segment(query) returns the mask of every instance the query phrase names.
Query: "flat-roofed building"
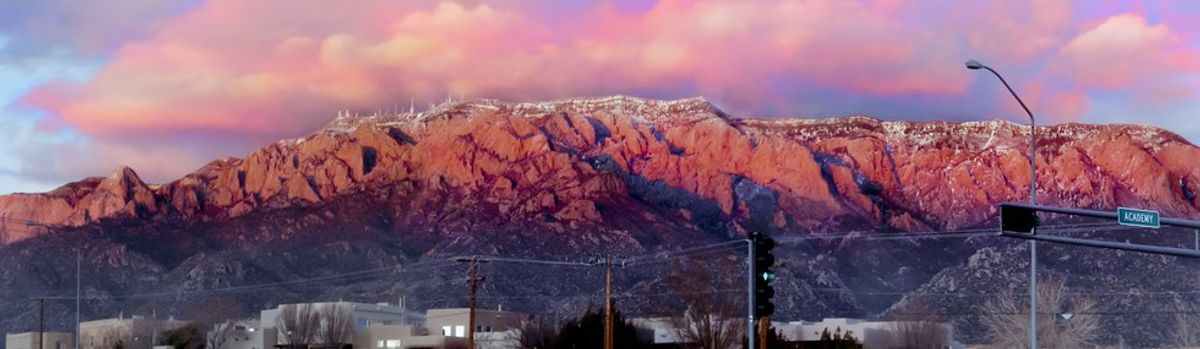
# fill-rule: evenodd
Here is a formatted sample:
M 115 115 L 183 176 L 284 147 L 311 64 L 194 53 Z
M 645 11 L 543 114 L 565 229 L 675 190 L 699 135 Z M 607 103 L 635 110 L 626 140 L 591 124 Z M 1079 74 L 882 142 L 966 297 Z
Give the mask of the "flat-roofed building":
M 273 347 L 268 345 L 259 319 L 246 319 L 236 321 L 224 322 L 216 324 L 208 332 L 208 337 L 210 341 L 218 336 L 223 336 L 216 340 L 220 344 L 219 348 L 208 348 L 211 349 L 270 349 Z M 209 342 L 209 346 L 216 344 Z
M 164 332 L 182 327 L 190 322 L 171 319 L 162 320 L 148 319 L 142 316 L 134 316 L 127 318 L 122 316 L 117 318 L 88 321 L 80 323 L 80 348 L 85 349 L 111 349 L 119 342 L 127 349 L 151 349 L 155 343 L 156 339 Z
M 66 332 L 46 332 L 42 333 L 46 343 L 43 348 L 39 339 L 39 332 L 25 332 L 21 333 L 11 333 L 6 335 L 6 342 L 5 348 L 10 349 L 74 349 L 74 334 Z

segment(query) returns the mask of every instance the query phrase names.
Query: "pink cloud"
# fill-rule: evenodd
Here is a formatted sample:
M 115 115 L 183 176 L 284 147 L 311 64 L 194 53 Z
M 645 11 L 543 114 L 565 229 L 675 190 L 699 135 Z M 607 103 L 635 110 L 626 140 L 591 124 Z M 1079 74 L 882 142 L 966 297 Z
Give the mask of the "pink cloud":
M 516 0 L 451 2 L 367 0 L 328 5 L 286 0 L 208 0 L 176 16 L 153 22 L 153 30 L 117 46 L 109 61 L 90 82 L 48 84 L 37 89 L 22 102 L 53 112 L 54 121 L 83 134 L 103 156 L 100 175 L 116 164 L 131 163 L 153 180 L 171 179 L 218 155 L 240 155 L 160 141 L 177 136 L 220 133 L 247 145 L 306 134 L 330 119 L 338 109 L 370 111 L 416 100 L 418 105 L 443 99 L 448 94 L 520 100 L 623 93 L 654 93 L 667 97 L 712 96 L 733 110 L 772 110 L 784 115 L 806 114 L 805 105 L 823 101 L 802 100 L 832 95 L 899 100 L 916 97 L 961 104 L 975 75 L 962 68 L 963 59 L 978 58 L 1007 68 L 1004 73 L 1032 75 L 1022 92 L 1036 110 L 1057 121 L 1079 120 L 1092 111 L 1091 90 L 1137 88 L 1143 100 L 1190 98 L 1196 86 L 1174 82 L 1173 71 L 1197 72 L 1200 58 L 1182 46 L 1179 35 L 1165 24 L 1148 24 L 1142 14 L 1127 14 L 1081 25 L 1071 4 L 1053 1 L 956 3 L 950 8 L 893 0 L 835 1 L 700 1 L 666 0 L 634 8 L 606 1 L 584 5 Z M 137 149 L 150 138 L 158 142 L 156 155 L 139 158 Z
M 1168 83 L 1173 77 L 1185 72 L 1193 72 L 1200 67 L 1200 55 L 1180 47 L 1181 41 L 1166 24 L 1149 24 L 1142 15 L 1126 13 L 1108 18 L 1095 27 L 1081 33 L 1065 44 L 1055 68 L 1065 74 L 1067 79 L 1083 86 L 1093 86 L 1108 89 L 1122 88 L 1147 83 Z
M 572 24 L 554 28 L 500 4 L 465 5 L 446 2 L 427 6 L 380 1 L 355 2 L 333 7 L 282 1 L 251 2 L 214 0 L 167 22 L 155 36 L 123 45 L 93 81 L 77 85 L 55 84 L 40 89 L 28 100 L 60 114 L 63 120 L 90 135 L 112 135 L 191 130 L 219 130 L 260 135 L 265 139 L 307 131 L 341 108 L 375 109 L 414 97 L 422 102 L 436 100 L 449 91 L 466 95 L 521 99 L 612 93 L 637 89 L 692 85 L 698 93 L 722 95 L 739 104 L 767 103 L 773 96 L 767 83 L 773 76 L 790 75 L 848 91 L 877 94 L 953 94 L 965 90 L 967 77 L 945 67 L 961 60 L 957 51 L 925 50 L 943 39 L 933 30 L 915 30 L 888 16 L 900 5 L 877 1 L 878 7 L 841 1 L 783 2 L 702 2 L 664 1 L 644 12 L 618 11 L 607 5 L 593 7 Z M 286 6 L 287 16 L 272 14 Z

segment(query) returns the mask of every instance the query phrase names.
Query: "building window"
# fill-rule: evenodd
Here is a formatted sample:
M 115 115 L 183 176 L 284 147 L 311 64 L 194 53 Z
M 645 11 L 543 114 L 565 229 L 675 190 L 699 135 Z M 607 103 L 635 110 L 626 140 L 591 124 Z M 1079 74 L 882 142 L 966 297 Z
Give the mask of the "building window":
M 443 326 L 442 329 L 442 335 L 446 337 L 448 337 L 452 335 L 451 330 L 451 326 Z
M 386 343 L 382 340 L 378 340 L 377 343 L 376 348 L 383 348 L 385 344 Z
M 391 349 L 396 349 L 401 348 L 401 341 L 399 340 L 387 340 L 386 343 L 386 348 Z
M 465 333 L 465 326 L 461 325 L 457 325 L 459 326 L 455 326 L 455 337 L 459 337 L 462 338 L 466 336 Z

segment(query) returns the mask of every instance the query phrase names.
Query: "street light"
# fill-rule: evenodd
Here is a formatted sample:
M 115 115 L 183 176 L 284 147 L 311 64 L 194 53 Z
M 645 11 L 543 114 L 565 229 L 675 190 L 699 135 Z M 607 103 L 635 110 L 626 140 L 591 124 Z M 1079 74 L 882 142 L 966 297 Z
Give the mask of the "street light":
M 1037 180 L 1036 171 L 1036 125 L 1034 115 L 1002 76 L 995 70 L 973 59 L 972 59 L 965 62 L 966 69 L 974 70 L 985 69 L 997 77 L 1009 91 L 1027 114 L 1030 120 L 1030 127 L 1029 156 L 1031 176 L 1030 181 L 1030 204 L 1036 205 Z M 1030 348 L 1037 349 L 1037 344 L 1037 305 L 1036 274 L 1037 263 L 1036 254 L 1036 240 L 1030 240 L 1030 287 L 1029 291 L 1030 297 Z M 1035 227 L 1031 234 L 1037 233 Z

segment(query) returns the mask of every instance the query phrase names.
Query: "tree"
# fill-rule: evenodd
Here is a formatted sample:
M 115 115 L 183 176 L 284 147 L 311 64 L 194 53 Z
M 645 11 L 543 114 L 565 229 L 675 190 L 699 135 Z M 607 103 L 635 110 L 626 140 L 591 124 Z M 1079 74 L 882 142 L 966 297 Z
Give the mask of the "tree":
M 784 349 L 803 348 L 799 342 L 789 342 L 784 334 L 772 324 L 768 329 L 767 336 L 764 347 L 774 349 Z M 743 336 L 740 340 L 741 340 L 740 348 L 744 348 L 748 346 L 747 338 Z
M 912 296 L 905 301 L 903 312 L 893 316 L 889 330 L 891 338 L 890 348 L 897 349 L 938 349 L 946 347 L 949 336 L 947 327 L 940 322 L 938 317 L 934 313 L 934 309 L 925 302 L 924 298 Z
M 1039 311 L 1037 331 L 1039 346 L 1067 349 L 1092 347 L 1099 333 L 1099 317 L 1085 314 L 1096 307 L 1096 302 L 1088 297 L 1068 294 L 1064 281 L 1051 279 L 1039 283 L 1037 291 Z M 1028 305 L 1024 296 L 1016 295 L 1009 289 L 1001 293 L 999 297 L 993 299 L 984 304 L 982 322 L 989 334 L 994 346 L 1002 348 L 1028 348 L 1029 322 Z M 1068 312 L 1072 315 L 1068 318 L 1059 317 Z
M 120 330 L 114 328 L 107 331 L 103 337 L 104 339 L 102 345 L 107 345 L 109 340 L 112 340 L 112 348 L 117 349 L 124 349 L 131 338 Z
M 1200 317 L 1197 317 L 1194 312 L 1185 305 L 1183 301 L 1176 299 L 1175 304 L 1177 312 L 1174 316 L 1175 326 L 1171 334 L 1171 344 L 1177 347 L 1193 347 L 1200 344 Z
M 743 297 L 729 297 L 723 290 L 743 288 L 742 280 L 734 280 L 737 273 L 737 263 L 723 263 L 719 256 L 717 260 L 695 259 L 683 259 L 675 265 L 669 281 L 675 294 L 685 308 L 681 315 L 671 318 L 671 324 L 681 342 L 688 343 L 690 348 L 705 349 L 724 349 L 733 347 L 745 337 L 744 303 L 737 302 Z
M 561 321 L 543 316 L 534 316 L 522 321 L 514 334 L 513 340 L 519 344 L 519 348 L 526 349 L 549 349 L 554 348 L 558 340 L 559 330 L 562 326 Z
M 156 345 L 168 345 L 178 349 L 203 349 L 205 345 L 205 337 L 200 332 L 199 328 L 194 324 L 189 324 L 163 332 L 162 337 Z
M 821 333 L 816 348 L 823 349 L 855 349 L 862 348 L 857 339 L 850 330 L 844 331 L 838 327 L 831 333 L 827 327 Z
M 595 311 L 589 310 L 581 318 L 568 321 L 561 330 L 555 348 L 580 349 L 604 349 L 605 316 L 603 311 Z M 645 347 L 637 335 L 637 328 L 626 321 L 622 315 L 614 308 L 614 348 L 640 348 Z
M 225 320 L 227 321 L 214 325 L 213 330 L 206 333 L 206 342 L 207 344 L 206 349 L 221 349 L 225 343 L 231 330 L 235 327 L 234 321 L 230 320 Z
M 347 345 L 352 341 L 354 332 L 352 316 L 350 310 L 340 304 L 335 303 L 327 306 L 319 311 L 319 328 L 316 332 L 316 339 L 325 349 L 339 349 Z
M 308 345 L 314 343 L 320 326 L 320 313 L 310 304 L 301 304 L 299 305 L 288 305 L 282 306 L 276 320 L 278 333 L 279 337 L 283 339 L 286 345 L 293 347 L 303 347 Z

